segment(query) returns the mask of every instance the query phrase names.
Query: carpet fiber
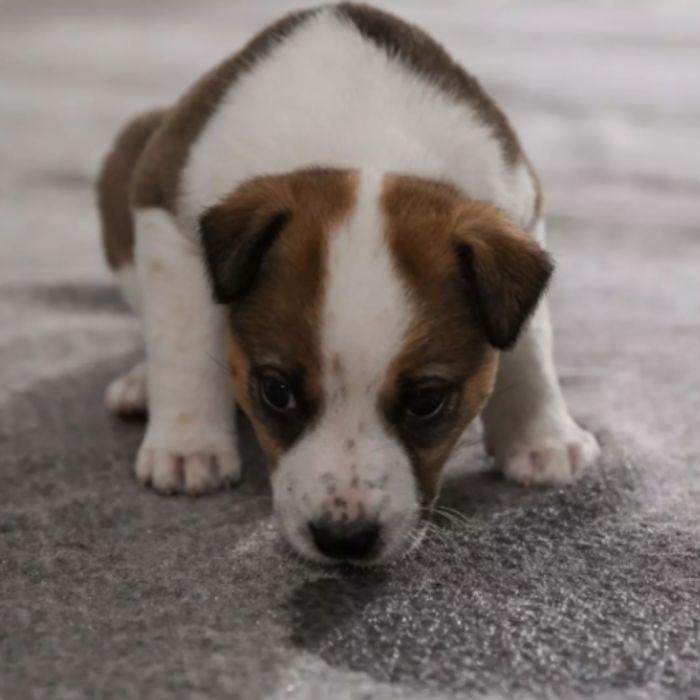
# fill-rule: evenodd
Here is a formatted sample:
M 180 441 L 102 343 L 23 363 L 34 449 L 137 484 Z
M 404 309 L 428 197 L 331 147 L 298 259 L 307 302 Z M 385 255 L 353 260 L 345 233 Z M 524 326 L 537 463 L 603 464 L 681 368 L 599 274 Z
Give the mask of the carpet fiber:
M 101 260 L 91 186 L 102 154 L 122 121 L 146 107 L 173 100 L 190 81 L 291 4 L 284 2 L 99 2 L 26 3 L 0 2 L 0 222 L 0 698 L 448 698 L 573 697 L 634 698 L 697 697 L 700 690 L 700 168 L 698 160 L 700 13 L 690 5 L 535 2 L 386 2 L 381 5 L 422 23 L 473 70 L 510 114 L 544 181 L 550 221 L 550 246 L 559 264 L 552 295 L 558 365 L 571 410 L 602 443 L 603 457 L 579 480 L 567 488 L 526 490 L 507 484 L 489 469 L 476 424 L 468 431 L 448 470 L 435 529 L 418 553 L 389 567 L 368 572 L 311 567 L 293 556 L 277 532 L 261 456 L 243 416 L 244 481 L 236 490 L 200 499 L 160 497 L 136 484 L 130 468 L 144 425 L 117 421 L 101 408 L 104 385 L 141 355 L 137 324 L 122 305 Z

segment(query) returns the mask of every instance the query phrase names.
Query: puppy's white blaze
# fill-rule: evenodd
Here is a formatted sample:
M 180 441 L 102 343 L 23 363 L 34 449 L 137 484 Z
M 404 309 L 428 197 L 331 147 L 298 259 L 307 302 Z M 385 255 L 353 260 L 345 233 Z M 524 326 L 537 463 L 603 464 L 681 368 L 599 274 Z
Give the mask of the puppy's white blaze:
M 332 357 L 341 357 L 342 376 L 350 392 L 357 392 L 358 398 L 383 380 L 388 366 L 401 347 L 411 318 L 407 290 L 396 272 L 384 235 L 384 222 L 379 207 L 383 174 L 366 170 L 361 173 L 357 196 L 356 210 L 350 219 L 329 237 L 325 295 L 321 325 L 321 348 L 325 364 L 326 388 L 330 396 L 339 377 L 331 371 Z
M 305 22 L 243 75 L 229 90 L 190 153 L 183 177 L 182 212 L 190 222 L 245 180 L 263 174 L 285 172 L 313 165 L 361 169 L 374 166 L 386 172 L 401 172 L 453 182 L 472 197 L 491 202 L 525 225 L 533 216 L 534 187 L 524 167 L 506 165 L 499 142 L 469 104 L 452 100 L 427 77 L 418 75 L 363 36 L 347 21 L 337 17 L 330 6 Z
M 312 432 L 303 437 L 281 460 L 273 476 L 274 497 L 289 537 L 303 551 L 308 553 L 309 545 L 306 523 L 323 515 L 376 518 L 384 528 L 383 537 L 387 551 L 392 551 L 414 521 L 418 502 L 417 488 L 409 460 L 397 439 L 388 433 L 379 412 L 379 392 L 391 363 L 401 349 L 411 316 L 408 294 L 393 265 L 390 252 L 384 238 L 379 202 L 382 174 L 365 172 L 361 175 L 356 210 L 349 221 L 330 234 L 324 302 L 320 328 L 325 410 Z M 343 503 L 341 509 L 336 504 L 336 499 Z

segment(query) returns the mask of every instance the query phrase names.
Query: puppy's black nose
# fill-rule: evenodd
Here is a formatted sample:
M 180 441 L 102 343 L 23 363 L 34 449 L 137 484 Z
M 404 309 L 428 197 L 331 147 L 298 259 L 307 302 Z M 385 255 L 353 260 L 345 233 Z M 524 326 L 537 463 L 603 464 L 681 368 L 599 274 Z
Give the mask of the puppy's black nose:
M 376 549 L 380 532 L 380 527 L 377 523 L 367 521 L 344 523 L 324 519 L 309 525 L 314 542 L 318 550 L 326 556 L 337 559 L 361 559 L 369 557 Z

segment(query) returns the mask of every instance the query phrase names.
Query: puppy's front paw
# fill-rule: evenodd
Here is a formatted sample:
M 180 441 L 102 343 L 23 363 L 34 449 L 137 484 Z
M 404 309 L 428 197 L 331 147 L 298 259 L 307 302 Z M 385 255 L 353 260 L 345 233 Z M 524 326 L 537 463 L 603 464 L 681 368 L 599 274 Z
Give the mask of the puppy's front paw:
M 508 479 L 524 485 L 551 485 L 569 482 L 599 455 L 599 448 L 595 437 L 589 432 L 579 427 L 572 418 L 566 415 L 557 418 L 535 419 L 529 425 L 498 441 L 490 441 L 489 446 L 497 465 Z
M 228 436 L 222 437 L 219 445 L 212 445 L 210 440 L 205 444 L 178 445 L 176 440 L 170 446 L 161 442 L 150 441 L 147 437 L 138 454 L 135 467 L 136 476 L 142 482 L 163 493 L 178 493 L 183 492 L 193 496 L 215 491 L 235 484 L 240 478 L 241 469 L 239 456 L 236 450 L 231 448 Z

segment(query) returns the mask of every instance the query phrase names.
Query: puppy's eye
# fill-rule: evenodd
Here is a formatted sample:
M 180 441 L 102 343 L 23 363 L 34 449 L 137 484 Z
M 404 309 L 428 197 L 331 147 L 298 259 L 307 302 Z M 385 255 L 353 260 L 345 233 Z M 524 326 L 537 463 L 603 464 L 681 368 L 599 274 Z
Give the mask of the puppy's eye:
M 410 420 L 423 422 L 431 420 L 438 417 L 442 412 L 446 404 L 449 393 L 449 387 L 441 386 L 425 386 L 427 387 L 417 388 L 410 391 L 405 395 L 403 401 L 405 413 Z
M 294 392 L 290 386 L 284 379 L 271 376 L 264 376 L 259 381 L 259 389 L 262 400 L 265 405 L 275 412 L 288 414 L 297 411 L 298 405 Z

